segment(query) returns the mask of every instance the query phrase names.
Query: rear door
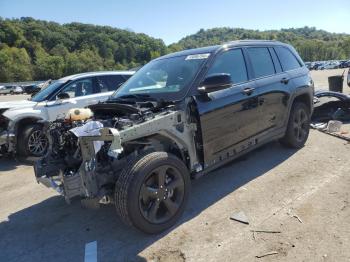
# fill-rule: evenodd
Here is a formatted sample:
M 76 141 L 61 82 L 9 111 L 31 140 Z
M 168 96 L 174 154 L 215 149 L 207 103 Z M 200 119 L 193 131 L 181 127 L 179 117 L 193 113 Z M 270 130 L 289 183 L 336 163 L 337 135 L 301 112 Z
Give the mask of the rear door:
M 258 99 L 259 109 L 259 114 L 260 116 L 258 121 L 259 125 L 259 133 L 262 133 L 268 130 L 275 129 L 282 127 L 284 117 L 287 112 L 288 91 L 290 82 L 287 74 L 283 72 L 273 49 L 266 47 L 259 46 L 255 47 L 249 47 L 246 49 L 250 60 L 256 85 L 256 90 L 259 95 Z
M 201 125 L 205 166 L 209 166 L 213 164 L 223 156 L 227 156 L 227 153 L 232 154 L 232 148 L 236 145 L 255 135 L 258 128 L 257 124 L 258 112 L 257 94 L 254 89 L 255 85 L 254 81 L 249 81 L 248 71 L 242 49 L 236 48 L 218 54 L 206 75 L 207 76 L 214 74 L 223 73 L 230 74 L 233 83 L 231 87 L 220 91 L 213 92 L 207 95 L 200 95 L 196 96 L 197 107 L 199 112 Z

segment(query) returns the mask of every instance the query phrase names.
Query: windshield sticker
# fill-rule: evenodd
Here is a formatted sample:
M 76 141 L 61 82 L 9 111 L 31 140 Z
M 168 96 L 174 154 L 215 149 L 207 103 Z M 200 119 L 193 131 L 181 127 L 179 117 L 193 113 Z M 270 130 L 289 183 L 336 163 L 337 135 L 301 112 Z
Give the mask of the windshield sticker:
M 188 55 L 185 60 L 189 60 L 202 59 L 207 59 L 210 55 L 210 53 L 206 53 L 204 54 Z

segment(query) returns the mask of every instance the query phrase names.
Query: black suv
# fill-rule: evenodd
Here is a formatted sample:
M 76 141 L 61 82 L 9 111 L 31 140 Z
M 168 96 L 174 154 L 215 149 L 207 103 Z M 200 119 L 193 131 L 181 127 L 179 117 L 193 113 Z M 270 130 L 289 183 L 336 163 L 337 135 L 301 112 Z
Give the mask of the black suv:
M 220 45 L 184 51 L 167 55 L 152 61 L 135 73 L 108 101 L 88 107 L 94 112 L 93 118 L 82 121 L 67 122 L 58 120 L 48 126 L 48 133 L 51 142 L 50 153 L 35 165 L 35 171 L 38 182 L 52 186 L 69 200 L 76 196 L 84 197 L 84 203 L 91 201 L 95 203 L 115 203 L 117 212 L 124 222 L 148 233 L 156 233 L 171 227 L 181 215 L 184 210 L 189 194 L 190 178 L 196 178 L 270 141 L 279 139 L 284 145 L 300 149 L 308 138 L 310 117 L 313 109 L 313 82 L 305 65 L 295 50 L 290 46 L 276 41 L 236 41 Z M 100 128 L 100 134 L 86 132 L 94 126 Z

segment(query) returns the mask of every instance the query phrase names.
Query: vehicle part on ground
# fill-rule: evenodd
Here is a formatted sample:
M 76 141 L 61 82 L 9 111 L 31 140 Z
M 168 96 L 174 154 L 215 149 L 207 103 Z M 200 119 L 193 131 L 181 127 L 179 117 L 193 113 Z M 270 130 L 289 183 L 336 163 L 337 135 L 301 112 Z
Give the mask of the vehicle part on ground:
M 311 118 L 312 122 L 328 122 L 329 120 L 333 120 L 350 121 L 350 96 L 346 95 L 342 93 L 329 91 L 317 91 L 314 95 L 314 110 Z M 326 100 L 325 102 L 321 103 L 321 98 L 325 98 Z
M 345 69 L 342 75 L 336 75 L 328 77 L 329 90 L 331 91 L 338 92 L 342 93 L 343 91 L 343 87 L 344 75 Z

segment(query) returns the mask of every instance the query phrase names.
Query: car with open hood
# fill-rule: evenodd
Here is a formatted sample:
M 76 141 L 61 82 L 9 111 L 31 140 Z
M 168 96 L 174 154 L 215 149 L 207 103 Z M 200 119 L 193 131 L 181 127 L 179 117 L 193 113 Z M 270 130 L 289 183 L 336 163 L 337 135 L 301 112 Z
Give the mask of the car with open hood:
M 308 70 L 294 48 L 289 45 L 274 41 L 235 41 L 219 45 L 182 51 L 157 58 L 141 68 L 115 93 L 105 102 L 96 104 L 80 110 L 93 111 L 87 117 L 67 118 L 44 124 L 50 143 L 49 151 L 45 157 L 35 163 L 35 175 L 38 182 L 55 189 L 69 202 L 79 196 L 85 206 L 95 206 L 114 203 L 119 217 L 127 224 L 147 233 L 158 233 L 173 226 L 183 213 L 190 194 L 190 180 L 197 178 L 270 141 L 279 139 L 284 145 L 300 149 L 308 138 L 310 118 L 313 108 L 313 83 Z M 82 112 L 78 109 L 68 114 L 79 116 Z
M 65 77 L 54 82 L 36 94 L 28 100 L 3 102 L 0 103 L 0 153 L 17 152 L 23 156 L 41 156 L 47 151 L 48 141 L 42 130 L 43 125 L 40 121 L 53 121 L 62 116 L 71 108 L 78 107 L 83 107 L 104 101 L 123 83 L 135 72 L 132 71 L 114 71 L 109 72 L 95 72 L 78 74 Z

